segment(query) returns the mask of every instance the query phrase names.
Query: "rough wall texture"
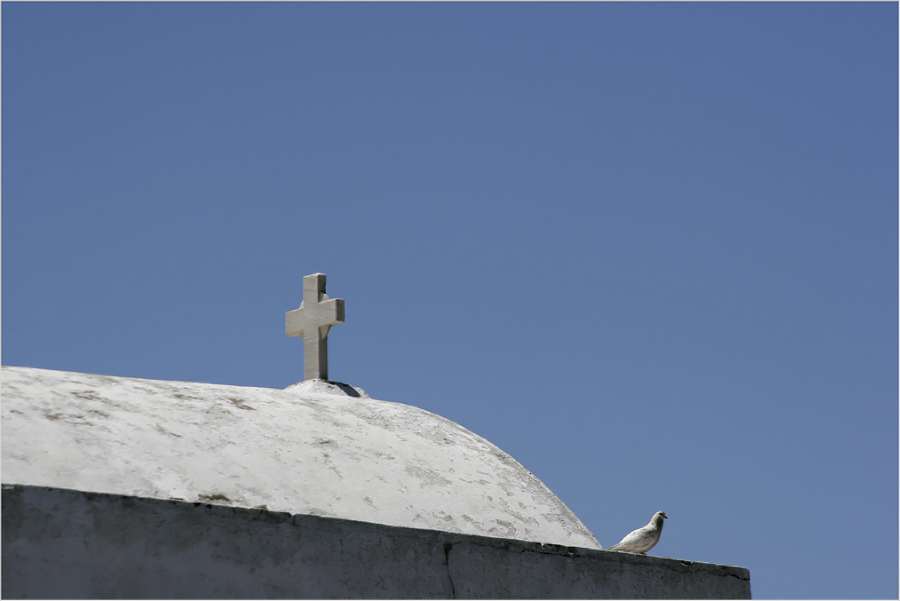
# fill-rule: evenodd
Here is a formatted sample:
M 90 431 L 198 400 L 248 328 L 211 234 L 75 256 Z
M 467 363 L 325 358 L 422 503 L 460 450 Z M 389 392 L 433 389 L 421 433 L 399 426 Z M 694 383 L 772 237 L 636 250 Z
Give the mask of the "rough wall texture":
M 493 444 L 456 423 L 413 406 L 371 399 L 354 389 L 317 381 L 302 382 L 285 390 L 105 376 L 20 367 L 2 367 L 2 482 L 101 492 L 147 498 L 210 502 L 248 508 L 264 505 L 274 511 L 323 516 L 390 525 L 600 549 L 601 545 L 566 505 L 526 468 Z
M 382 525 L 348 520 L 211 505 L 31 486 L 4 485 L 2 507 L 2 597 L 7 598 L 596 598 L 750 598 L 749 572 L 742 568 L 612 552 Z

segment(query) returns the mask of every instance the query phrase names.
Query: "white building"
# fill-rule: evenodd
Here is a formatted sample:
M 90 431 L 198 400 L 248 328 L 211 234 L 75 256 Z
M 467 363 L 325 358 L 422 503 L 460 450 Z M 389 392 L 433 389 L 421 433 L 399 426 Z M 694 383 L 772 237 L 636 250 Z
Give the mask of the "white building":
M 2 368 L 2 594 L 4 598 L 453 598 L 750 598 L 749 572 L 742 568 L 605 551 L 578 518 L 542 482 L 502 450 L 458 424 L 415 407 L 372 399 L 358 388 L 313 378 L 284 390 L 114 377 L 19 367 Z M 322 356 L 306 339 L 307 375 L 323 375 L 308 359 Z M 331 312 L 332 325 L 343 320 L 343 306 Z M 318 300 L 326 300 L 323 275 Z

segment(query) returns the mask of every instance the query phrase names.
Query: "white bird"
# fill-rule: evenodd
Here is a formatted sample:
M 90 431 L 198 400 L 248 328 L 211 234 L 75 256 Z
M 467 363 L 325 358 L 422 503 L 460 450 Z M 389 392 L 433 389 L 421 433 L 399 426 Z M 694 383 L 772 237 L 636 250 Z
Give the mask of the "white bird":
M 626 552 L 644 555 L 658 543 L 663 526 L 663 520 L 668 518 L 664 512 L 656 512 L 648 525 L 633 531 L 624 537 L 621 542 L 606 549 L 607 550 Z

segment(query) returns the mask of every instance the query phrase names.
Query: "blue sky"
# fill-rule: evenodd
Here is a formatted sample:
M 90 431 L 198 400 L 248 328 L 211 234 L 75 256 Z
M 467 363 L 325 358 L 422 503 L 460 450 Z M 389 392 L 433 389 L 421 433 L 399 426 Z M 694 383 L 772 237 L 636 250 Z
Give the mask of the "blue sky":
M 300 305 L 303 275 L 325 272 L 330 296 L 346 299 L 346 323 L 330 330 L 330 377 L 363 388 L 376 398 L 412 404 L 452 419 L 503 448 L 544 481 L 607 547 L 663 509 L 670 516 L 656 555 L 748 567 L 755 598 L 895 598 L 898 594 L 898 7 L 896 3 L 454 3 L 78 4 L 6 2 L 2 9 L 2 363 L 91 373 L 281 388 L 303 379 L 303 344 L 284 335 L 284 313 Z

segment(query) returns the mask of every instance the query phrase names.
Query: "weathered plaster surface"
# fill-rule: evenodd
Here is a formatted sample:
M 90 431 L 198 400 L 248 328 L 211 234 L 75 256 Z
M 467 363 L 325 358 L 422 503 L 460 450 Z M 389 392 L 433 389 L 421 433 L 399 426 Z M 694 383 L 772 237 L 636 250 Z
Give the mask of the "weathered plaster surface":
M 501 449 L 455 423 L 415 407 L 370 399 L 363 391 L 315 380 L 284 390 L 115 377 L 6 366 L 2 371 L 2 482 L 167 499 L 208 502 L 247 508 L 262 506 L 271 511 L 325 516 L 391 525 L 600 549 L 600 545 L 571 511 L 543 483 Z
M 196 503 L 168 501 L 49 488 L 5 485 L 3 489 L 2 593 L 4 598 L 489 598 L 657 598 L 750 598 L 749 572 L 743 568 L 580 548 L 398 527 L 336 519 Z

